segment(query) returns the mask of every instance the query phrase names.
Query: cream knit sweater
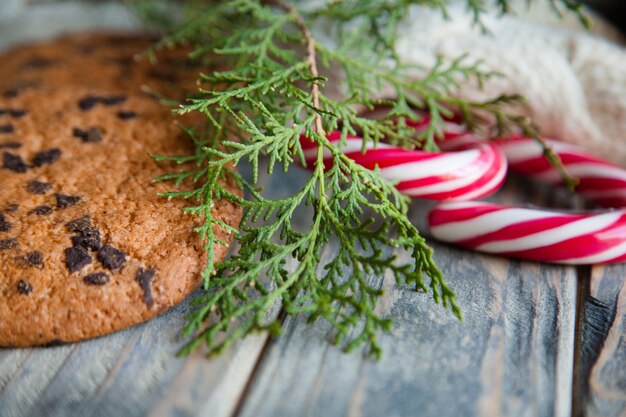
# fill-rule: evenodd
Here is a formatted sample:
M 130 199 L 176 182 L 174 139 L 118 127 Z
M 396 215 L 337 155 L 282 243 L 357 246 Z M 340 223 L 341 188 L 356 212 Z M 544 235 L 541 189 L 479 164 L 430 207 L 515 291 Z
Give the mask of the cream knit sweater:
M 486 34 L 472 27 L 470 18 L 464 9 L 457 4 L 450 7 L 451 20 L 444 20 L 439 13 L 421 8 L 412 10 L 398 43 L 399 53 L 407 62 L 430 66 L 438 55 L 451 59 L 466 53 L 472 60 L 482 60 L 486 69 L 501 72 L 505 77 L 490 79 L 481 91 L 467 83 L 460 92 L 463 97 L 475 99 L 488 99 L 502 93 L 521 94 L 528 99 L 523 111 L 539 125 L 543 135 L 582 145 L 626 168 L 626 49 L 619 44 L 621 38 L 613 28 L 598 19 L 592 33 L 586 31 L 571 18 L 560 20 L 546 7 L 546 2 L 534 2 L 538 6 L 531 10 L 520 7 L 517 16 L 489 14 L 483 19 L 491 34 Z

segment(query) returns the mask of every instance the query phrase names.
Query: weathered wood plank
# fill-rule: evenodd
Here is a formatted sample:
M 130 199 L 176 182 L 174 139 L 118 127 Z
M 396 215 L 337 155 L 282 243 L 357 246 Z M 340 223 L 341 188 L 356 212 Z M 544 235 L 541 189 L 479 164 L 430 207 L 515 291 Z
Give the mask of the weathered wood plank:
M 626 416 L 626 265 L 615 265 L 604 267 L 593 267 L 588 281 L 584 281 L 581 286 L 581 306 L 578 338 L 577 361 L 574 409 L 576 416 L 588 416 L 609 417 Z
M 321 321 L 310 327 L 303 318 L 288 319 L 286 333 L 271 344 L 256 373 L 240 409 L 239 416 L 395 416 L 570 416 L 576 292 L 576 269 L 567 267 L 551 266 L 487 256 L 437 245 L 436 258 L 457 294 L 466 319 L 462 323 L 433 303 L 429 296 L 404 288 L 396 288 L 390 277 L 384 279 L 386 294 L 380 306 L 381 311 L 395 318 L 395 330 L 380 340 L 385 354 L 379 363 L 357 354 L 346 355 L 327 344 L 330 327 Z M 519 189 L 504 193 L 518 193 Z
M 289 321 L 288 332 L 273 344 L 263 361 L 240 416 L 305 416 L 328 415 L 377 416 L 430 415 L 525 416 L 568 416 L 570 412 L 573 347 L 575 278 L 574 270 L 519 262 L 510 262 L 440 247 L 438 259 L 459 295 L 459 302 L 465 314 L 465 321 L 460 323 L 432 303 L 426 296 L 407 289 L 395 289 L 387 280 L 388 292 L 382 307 L 395 318 L 395 331 L 381 340 L 385 355 L 378 364 L 356 354 L 345 355 L 326 344 L 327 326 L 320 323 L 307 328 L 301 319 Z
M 264 344 L 265 336 L 260 335 L 237 345 L 222 357 L 209 360 L 199 352 L 187 358 L 179 359 L 175 355 L 181 345 L 180 331 L 189 308 L 184 304 L 158 318 L 112 335 L 77 344 L 52 348 L 13 350 L 1 350 L 0 371 L 2 384 L 0 391 L 0 416 L 4 417 L 29 415 L 38 416 L 143 416 L 150 412 L 154 415 L 198 415 L 205 412 L 212 416 L 228 416 L 235 407 Z

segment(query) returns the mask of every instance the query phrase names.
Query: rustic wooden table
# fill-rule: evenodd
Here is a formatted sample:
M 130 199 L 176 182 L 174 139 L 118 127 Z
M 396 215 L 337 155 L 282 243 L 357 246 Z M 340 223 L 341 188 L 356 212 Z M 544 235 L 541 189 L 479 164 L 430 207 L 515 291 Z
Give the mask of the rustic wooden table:
M 456 292 L 466 319 L 462 323 L 431 301 L 430 296 L 395 286 L 390 277 L 373 277 L 387 290 L 379 310 L 395 319 L 395 330 L 380 339 L 385 354 L 378 363 L 358 353 L 345 354 L 327 343 L 329 327 L 321 321 L 309 326 L 302 317 L 287 320 L 285 333 L 275 340 L 262 333 L 244 340 L 221 357 L 207 359 L 201 351 L 182 359 L 175 356 L 183 341 L 179 333 L 189 307 L 185 303 L 158 318 L 116 334 L 77 344 L 49 348 L 0 350 L 0 416 L 236 416 L 328 416 L 625 416 L 626 408 L 626 266 L 580 268 L 553 266 L 482 255 L 435 244 L 436 258 Z M 522 181 L 512 181 L 495 198 L 501 201 L 523 200 L 550 201 L 555 196 L 548 190 L 538 191 Z M 302 184 L 306 173 L 298 169 L 292 173 L 264 179 L 269 195 L 278 196 Z M 411 215 L 418 222 L 423 208 L 416 203 Z
M 156 319 L 115 334 L 82 343 L 49 348 L 0 350 L 0 417 L 21 416 L 209 416 L 325 417 L 344 416 L 603 416 L 626 416 L 626 267 L 560 267 L 487 256 L 435 244 L 437 260 L 456 294 L 466 320 L 461 322 L 432 302 L 430 296 L 395 286 L 390 277 L 374 277 L 387 292 L 378 308 L 395 319 L 395 331 L 380 338 L 385 356 L 377 363 L 358 352 L 347 355 L 327 343 L 330 328 L 321 321 L 308 326 L 303 317 L 286 319 L 286 332 L 277 340 L 260 333 L 241 342 L 221 357 L 207 359 L 201 351 L 182 359 L 175 356 L 183 341 L 179 333 L 189 306 L 185 303 Z M 540 190 L 522 181 L 512 181 L 494 198 L 500 201 L 526 201 L 554 203 L 555 195 L 549 190 Z M 297 169 L 289 174 L 264 178 L 268 196 L 277 196 L 301 185 L 306 173 Z M 19 20 L 0 28 L 0 46 L 20 38 L 16 34 L 20 27 Z M 416 203 L 410 216 L 419 223 L 424 207 Z

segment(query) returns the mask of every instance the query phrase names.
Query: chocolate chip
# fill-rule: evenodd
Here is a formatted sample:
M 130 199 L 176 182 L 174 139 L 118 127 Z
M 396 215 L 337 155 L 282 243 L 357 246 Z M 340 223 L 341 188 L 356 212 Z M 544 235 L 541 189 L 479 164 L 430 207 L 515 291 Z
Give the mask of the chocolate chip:
M 27 214 L 46 215 L 48 215 L 52 213 L 54 209 L 50 206 L 46 205 L 42 205 L 36 207 Z
M 79 218 L 77 218 L 67 223 L 66 226 L 67 229 L 73 232 L 82 232 L 88 229 L 91 229 L 91 218 L 88 214 Z
M 22 279 L 20 279 L 17 284 L 17 290 L 19 294 L 24 295 L 29 295 L 33 290 L 33 288 L 31 284 L 26 281 Z
M 103 266 L 110 270 L 116 270 L 120 268 L 124 265 L 125 261 L 126 254 L 123 252 L 109 245 L 104 245 L 99 251 L 97 255 L 99 261 L 101 262 Z
M 80 234 L 71 238 L 73 246 L 77 247 L 78 246 L 95 251 L 99 250 L 102 246 L 102 243 L 100 231 L 94 228 L 89 227 L 80 232 Z
M 80 247 L 74 247 L 70 248 L 65 248 L 66 264 L 70 272 L 75 272 L 81 269 L 87 265 L 92 263 L 92 258 L 89 254 L 84 248 Z
M 18 173 L 25 173 L 29 167 L 27 165 L 21 157 L 22 156 L 12 154 L 8 152 L 3 152 L 3 168 L 11 170 Z
M 126 101 L 128 97 L 121 95 L 117 96 L 109 96 L 101 97 L 101 101 L 104 105 L 109 106 L 117 105 L 122 103 Z
M 139 284 L 143 292 L 143 300 L 149 309 L 153 306 L 154 302 L 152 294 L 151 284 L 155 275 L 155 271 L 153 269 L 149 269 L 139 268 L 140 269 L 136 272 L 135 279 Z
M 22 63 L 22 68 L 29 69 L 37 69 L 46 68 L 57 64 L 59 62 L 53 59 L 41 57 L 34 57 Z
M 24 116 L 27 112 L 25 110 L 17 109 L 11 109 L 4 108 L 0 109 L 0 115 L 4 115 L 6 114 L 11 116 L 12 117 L 16 118 L 20 118 Z
M 0 250 L 4 250 L 11 249 L 17 246 L 17 239 L 13 238 L 11 239 L 6 239 L 0 240 Z
M 81 139 L 85 143 L 89 143 L 100 142 L 102 139 L 102 134 L 98 128 L 93 127 L 85 131 L 81 129 L 77 128 L 73 128 L 73 135 Z
M 3 91 L 3 96 L 6 98 L 13 98 L 18 96 L 19 92 L 20 91 L 16 88 L 10 88 Z
M 53 148 L 48 150 L 42 151 L 35 154 L 34 163 L 35 167 L 39 167 L 45 164 L 51 164 L 55 162 L 61 155 L 61 150 L 57 148 Z
M 17 204 L 11 204 L 3 211 L 8 212 L 16 212 L 19 207 L 19 205 Z
M 10 223 L 7 221 L 5 216 L 1 213 L 0 214 L 0 232 L 8 232 L 12 227 L 11 223 Z
M 68 344 L 68 342 L 66 342 L 60 339 L 53 339 L 53 340 L 49 342 L 42 345 L 41 346 L 46 348 L 62 346 Z
M 79 100 L 78 104 L 80 109 L 84 111 L 90 110 L 98 104 L 102 104 L 106 106 L 111 106 L 120 104 L 126 101 L 127 97 L 122 95 L 112 96 L 94 96 L 90 95 L 86 96 Z
M 35 180 L 32 180 L 27 186 L 27 190 L 29 193 L 36 194 L 44 194 L 52 188 L 52 184 Z
M 0 125 L 0 133 L 14 133 L 14 126 L 11 124 L 8 124 L 4 125 Z
M 81 199 L 80 197 L 76 196 L 70 196 L 56 193 L 55 195 L 57 204 L 57 208 L 64 209 L 68 207 L 72 206 L 78 203 Z
M 137 117 L 137 113 L 133 111 L 120 111 L 116 113 L 116 114 L 119 119 L 124 120 L 132 119 Z
M 9 141 L 9 142 L 0 143 L 0 148 L 15 149 L 19 148 L 23 145 L 21 143 L 13 141 Z
M 108 274 L 104 272 L 97 272 L 84 276 L 83 280 L 85 284 L 90 285 L 101 286 L 106 284 L 109 282 L 110 278 Z
M 86 96 L 79 100 L 78 105 L 81 110 L 86 111 L 91 109 L 100 101 L 98 97 L 94 96 Z
M 24 256 L 23 261 L 29 266 L 43 267 L 43 253 L 39 251 L 33 251 L 29 252 Z

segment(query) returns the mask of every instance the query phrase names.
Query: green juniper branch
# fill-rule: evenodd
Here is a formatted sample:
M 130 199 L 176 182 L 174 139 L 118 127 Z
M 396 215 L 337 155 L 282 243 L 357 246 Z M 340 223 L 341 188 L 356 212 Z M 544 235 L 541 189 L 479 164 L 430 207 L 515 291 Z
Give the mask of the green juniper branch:
M 391 330 L 391 321 L 374 312 L 382 290 L 370 283 L 371 278 L 392 274 L 398 285 L 412 285 L 418 291 L 427 292 L 461 318 L 453 291 L 447 285 L 433 259 L 433 252 L 407 217 L 409 201 L 375 170 L 369 171 L 345 156 L 338 145 L 328 140 L 325 132 L 340 130 L 343 140 L 350 134 L 361 134 L 365 144 L 383 140 L 407 148 L 436 149 L 436 140 L 444 130 L 444 118 L 458 110 L 470 127 L 481 124 L 477 112 L 490 114 L 501 132 L 513 126 L 539 138 L 535 128 L 527 119 L 508 114 L 503 107 L 521 99 L 514 96 L 502 96 L 486 102 L 470 102 L 454 96 L 461 80 L 480 83 L 491 75 L 463 57 L 449 63 L 439 62 L 419 80 L 409 77 L 412 69 L 403 65 L 393 47 L 397 29 L 410 6 L 416 4 L 438 8 L 445 14 L 447 0 L 360 0 L 321 2 L 313 8 L 278 0 L 232 0 L 220 2 L 188 1 L 188 19 L 159 46 L 188 42 L 194 46 L 193 58 L 217 60 L 223 69 L 200 75 L 201 86 L 196 95 L 180 106 L 179 113 L 200 112 L 206 116 L 207 126 L 185 129 L 196 147 L 192 155 L 154 157 L 183 163 L 186 169 L 159 177 L 176 185 L 193 182 L 192 190 L 179 189 L 164 194 L 171 198 L 186 198 L 190 205 L 185 210 L 205 220 L 197 229 L 203 239 L 206 257 L 204 294 L 195 299 L 185 333 L 191 340 L 181 353 L 185 354 L 205 343 L 210 353 L 220 353 L 240 338 L 260 329 L 279 334 L 283 322 L 274 312 L 278 305 L 286 315 L 307 314 L 310 320 L 324 319 L 334 328 L 334 340 L 349 351 L 366 344 L 373 355 L 380 356 L 377 333 Z M 301 134 L 314 141 L 312 174 L 299 191 L 282 199 L 267 199 L 257 187 L 262 158 L 266 158 L 268 175 L 279 165 L 285 172 L 295 163 L 306 165 Z M 245 209 L 239 230 L 231 229 L 211 213 L 214 201 L 227 199 Z M 237 253 L 223 262 L 215 263 L 214 246 L 220 244 L 213 229 L 222 227 L 234 232 L 239 245 Z M 344 97 L 339 99 L 324 94 L 327 81 L 321 74 L 321 67 L 333 65 L 343 73 Z M 318 41 L 311 29 L 321 18 L 332 24 L 341 42 L 335 49 Z M 430 114 L 430 128 L 418 135 L 406 123 L 423 118 L 421 111 Z M 302 230 L 294 220 L 294 213 L 307 207 L 312 211 L 310 225 Z M 232 193 L 223 183 L 228 175 L 246 190 L 246 198 Z M 375 120 L 363 116 L 357 109 L 372 109 L 384 105 L 387 113 Z M 485 1 L 467 0 L 467 7 L 478 23 Z M 248 181 L 231 168 L 245 162 L 252 166 L 252 178 Z M 374 92 L 385 85 L 394 91 L 394 100 L 379 99 Z M 575 12 L 580 13 L 579 4 L 571 0 L 548 0 Z M 497 0 L 493 3 L 506 13 L 509 9 L 508 0 Z M 333 160 L 329 167 L 324 164 L 325 157 Z

